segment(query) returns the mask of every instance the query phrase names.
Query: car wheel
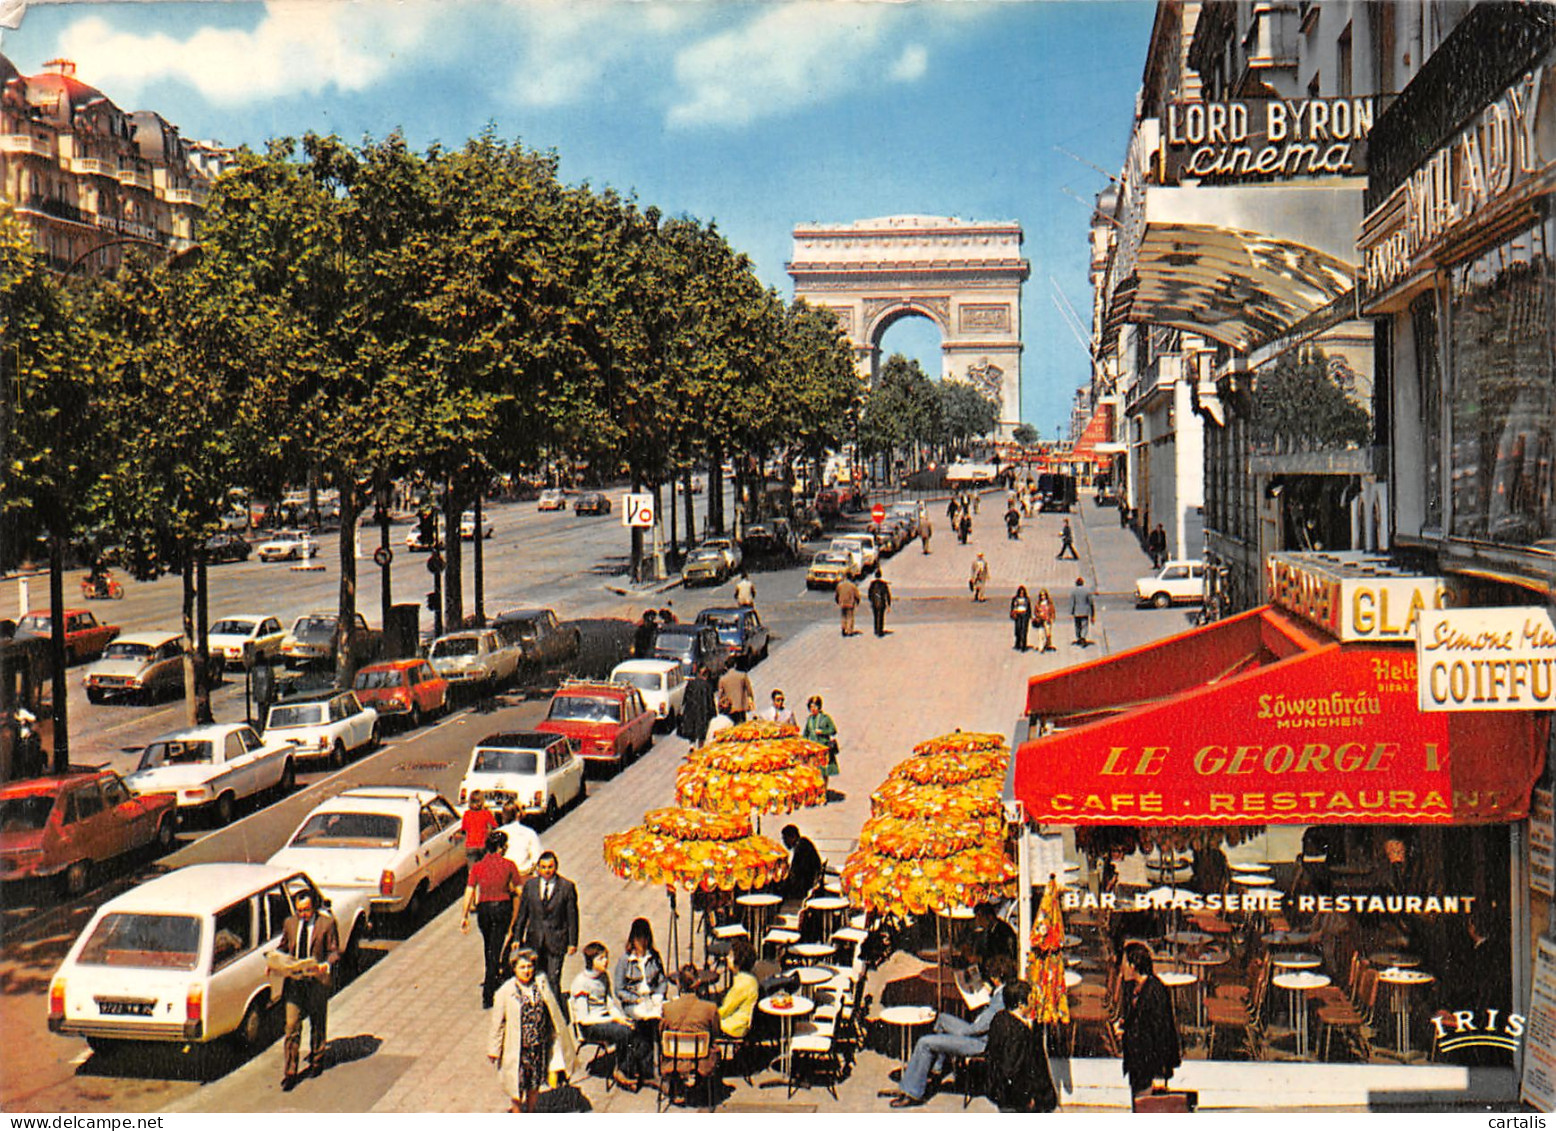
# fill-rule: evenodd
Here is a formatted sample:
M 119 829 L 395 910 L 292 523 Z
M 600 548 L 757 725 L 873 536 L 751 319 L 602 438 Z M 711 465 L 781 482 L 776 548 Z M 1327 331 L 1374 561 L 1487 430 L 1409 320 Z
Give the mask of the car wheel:
M 332 991 L 338 989 L 354 977 L 359 972 L 361 960 L 360 940 L 365 928 L 360 916 L 353 926 L 350 936 L 338 965 L 339 975 L 333 979 Z
M 83 859 L 73 862 L 62 874 L 61 884 L 64 894 L 73 897 L 79 896 L 87 890 L 90 884 L 92 866 L 90 860 Z
M 765 660 L 768 658 L 769 650 L 769 643 L 765 640 L 758 657 L 759 660 Z
M 379 724 L 375 721 L 371 729 L 367 745 L 367 749 L 371 751 L 376 750 L 381 746 L 381 733 Z
M 175 820 L 173 815 L 169 814 L 162 819 L 158 826 L 154 843 L 157 853 L 165 853 L 171 850 L 175 843 Z
M 234 1034 L 235 1039 L 244 1051 L 251 1053 L 256 1052 L 264 1045 L 269 1027 L 270 1010 L 264 1004 L 268 991 L 250 1004 Z
M 554 824 L 558 817 L 559 809 L 555 796 L 550 796 L 547 800 L 545 815 L 546 824 L 548 828 Z
M 225 792 L 218 797 L 215 808 L 217 824 L 224 827 L 231 823 L 235 815 L 236 807 L 236 799 L 234 794 L 230 792 Z
M 338 738 L 331 748 L 329 759 L 330 766 L 334 769 L 339 769 L 344 767 L 346 759 L 346 752 L 343 744 Z
M 278 787 L 281 794 L 289 794 L 296 788 L 296 771 L 294 761 L 288 758 L 284 764 L 283 770 Z
M 427 908 L 428 888 L 425 880 L 418 884 L 406 906 L 406 915 L 409 921 L 415 924 L 421 923 L 425 916 Z
M 1153 596 L 1152 601 L 1153 606 L 1158 609 L 1165 609 L 1171 606 L 1172 603 L 1170 595 L 1164 592 L 1158 592 Z
M 411 729 L 419 729 L 422 725 L 423 721 L 422 714 L 418 705 L 413 704 L 409 717 L 409 725 Z
M 100 692 L 90 689 L 86 692 L 89 703 L 96 705 L 100 705 L 103 701 L 104 697 Z

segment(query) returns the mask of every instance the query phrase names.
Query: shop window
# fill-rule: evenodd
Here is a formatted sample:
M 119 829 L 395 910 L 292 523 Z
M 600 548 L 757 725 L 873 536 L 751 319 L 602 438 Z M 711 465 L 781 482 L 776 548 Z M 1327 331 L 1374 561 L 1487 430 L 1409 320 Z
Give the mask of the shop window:
M 1546 220 L 1452 269 L 1449 335 L 1452 381 L 1449 409 L 1452 536 L 1517 545 L 1553 545 L 1553 435 L 1556 419 L 1556 351 L 1553 347 L 1550 246 L 1556 221 Z

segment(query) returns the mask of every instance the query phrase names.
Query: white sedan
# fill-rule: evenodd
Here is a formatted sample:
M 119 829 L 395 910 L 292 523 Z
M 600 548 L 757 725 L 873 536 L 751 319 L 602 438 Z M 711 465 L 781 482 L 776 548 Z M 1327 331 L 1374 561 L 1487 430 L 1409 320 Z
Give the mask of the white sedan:
M 434 791 L 409 787 L 374 786 L 352 789 L 318 805 L 268 863 L 283 868 L 305 870 L 324 891 L 371 892 L 373 913 L 408 911 L 416 919 L 426 910 L 428 895 L 465 867 L 464 839 L 459 815 L 448 801 Z
M 220 656 L 228 667 L 240 667 L 243 661 L 245 644 L 251 644 L 256 661 L 265 658 L 274 659 L 279 657 L 286 633 L 278 618 L 259 614 L 243 614 L 223 617 L 210 626 L 207 639 L 210 652 L 213 656 Z
M 681 714 L 686 686 L 686 680 L 680 664 L 675 661 L 660 659 L 635 659 L 622 662 L 613 669 L 610 676 L 612 682 L 627 683 L 639 689 L 647 707 L 653 710 L 660 722 L 673 729 Z
M 467 513 L 462 516 L 460 527 L 460 538 L 465 541 L 473 541 L 475 536 L 475 519 L 473 514 Z M 488 519 L 483 517 L 481 525 L 483 539 L 490 539 L 494 533 L 494 524 Z
M 299 531 L 283 531 L 258 546 L 255 552 L 261 562 L 271 562 L 285 560 L 306 560 L 317 556 L 319 552 L 319 545 L 309 534 Z
M 1167 608 L 1175 603 L 1202 603 L 1204 599 L 1204 562 L 1200 560 L 1176 560 L 1166 562 L 1156 575 L 1138 579 L 1135 584 L 1137 606 L 1152 605 L 1157 608 Z

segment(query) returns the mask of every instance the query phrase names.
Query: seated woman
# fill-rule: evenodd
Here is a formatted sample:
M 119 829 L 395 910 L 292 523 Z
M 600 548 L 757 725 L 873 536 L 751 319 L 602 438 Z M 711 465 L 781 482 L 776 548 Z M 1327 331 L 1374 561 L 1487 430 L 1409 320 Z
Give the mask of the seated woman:
M 749 939 L 742 937 L 734 939 L 727 961 L 733 976 L 733 980 L 718 1009 L 722 1035 L 736 1039 L 743 1039 L 750 1030 L 756 1004 L 760 995 L 759 984 L 752 971 L 756 963 L 757 955 Z
M 640 1080 L 653 1073 L 653 1050 L 651 1040 L 632 1025 L 612 990 L 607 973 L 609 966 L 609 950 L 602 942 L 592 941 L 583 948 L 584 970 L 575 977 L 570 994 L 570 1011 L 584 1039 L 614 1046 L 616 1054 L 615 1082 L 630 1091 L 637 1091 Z
M 668 983 L 662 959 L 654 946 L 652 927 L 646 918 L 637 918 L 632 922 L 624 953 L 617 963 L 614 979 L 615 994 L 628 1010 L 652 998 L 663 999 L 667 994 Z

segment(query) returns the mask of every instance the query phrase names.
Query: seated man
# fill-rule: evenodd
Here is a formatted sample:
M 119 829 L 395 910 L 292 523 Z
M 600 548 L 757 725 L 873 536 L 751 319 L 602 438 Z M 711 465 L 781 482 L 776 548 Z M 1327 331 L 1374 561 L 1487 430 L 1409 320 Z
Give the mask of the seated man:
M 1007 923 L 998 917 L 998 910 L 995 904 L 985 902 L 975 908 L 975 924 L 964 955 L 982 968 L 995 954 L 1003 954 L 1014 963 L 1018 952 L 1018 942 L 1015 930 Z
M 983 971 L 993 988 L 990 1000 L 970 1023 L 943 1011 L 937 1018 L 934 1031 L 920 1039 L 901 1075 L 899 1095 L 892 1099 L 891 1107 L 921 1106 L 927 1099 L 929 1081 L 942 1075 L 947 1068 L 946 1057 L 977 1055 L 985 1051 L 990 1023 L 1005 1008 L 1003 986 L 1014 973 L 1014 961 L 1001 953 L 989 957 Z
M 814 888 L 822 870 L 822 861 L 813 843 L 801 834 L 797 826 L 790 824 L 781 829 L 782 842 L 790 852 L 788 876 L 776 886 L 777 893 L 787 899 L 804 899 Z
M 709 1077 L 714 1073 L 717 1063 L 717 1054 L 713 1043 L 720 1033 L 719 1009 L 711 1002 L 700 998 L 696 991 L 703 982 L 702 976 L 694 966 L 684 965 L 675 977 L 679 996 L 664 1003 L 659 1032 L 709 1033 L 709 1049 L 707 1054 L 696 1063 L 697 1076 Z

